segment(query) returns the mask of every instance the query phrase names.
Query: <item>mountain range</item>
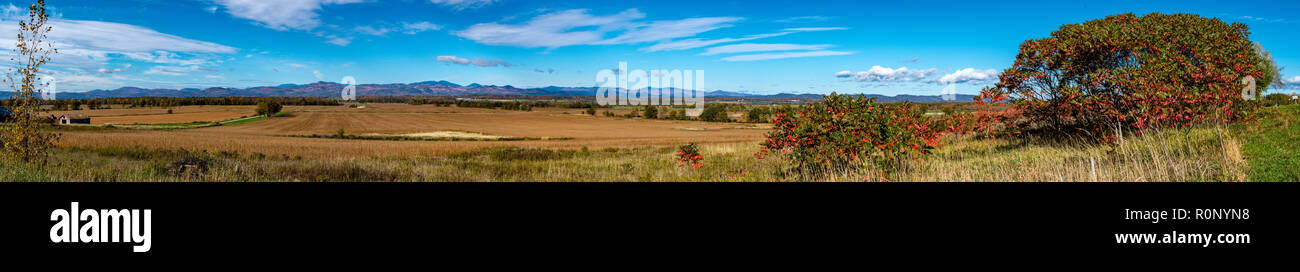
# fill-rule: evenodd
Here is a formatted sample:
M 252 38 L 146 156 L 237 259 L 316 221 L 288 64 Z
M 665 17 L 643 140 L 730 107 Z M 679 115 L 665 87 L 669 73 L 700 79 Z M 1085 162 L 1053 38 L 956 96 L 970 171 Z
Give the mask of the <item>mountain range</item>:
M 275 86 L 240 88 L 231 88 L 217 87 L 202 89 L 193 88 L 177 89 L 150 89 L 134 87 L 125 87 L 109 90 L 96 90 L 78 93 L 68 92 L 57 93 L 57 98 L 64 99 L 107 98 L 118 97 L 334 97 L 339 96 L 346 85 L 330 82 L 316 82 L 308 84 L 286 84 Z M 475 84 L 461 85 L 446 81 L 426 81 L 411 83 L 373 84 L 361 84 L 356 86 L 357 96 L 455 96 L 478 95 L 522 95 L 568 97 L 593 96 L 598 87 L 562 87 L 552 86 L 540 88 L 519 88 L 508 85 L 500 86 Z M 809 100 L 820 99 L 822 95 L 782 93 L 771 95 L 765 95 L 717 90 L 705 93 L 707 98 L 754 99 L 788 99 Z M 870 97 L 877 97 L 880 102 L 910 101 L 915 102 L 942 102 L 941 96 L 909 95 L 888 96 L 878 95 L 866 95 Z M 958 95 L 957 101 L 971 101 L 972 95 Z M 0 98 L 8 98 L 11 92 L 2 92 Z

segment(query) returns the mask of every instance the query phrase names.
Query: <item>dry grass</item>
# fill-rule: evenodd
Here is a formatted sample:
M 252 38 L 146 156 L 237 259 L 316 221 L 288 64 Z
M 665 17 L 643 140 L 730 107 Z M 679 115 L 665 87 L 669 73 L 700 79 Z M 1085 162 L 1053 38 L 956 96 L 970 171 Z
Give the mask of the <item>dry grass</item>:
M 302 156 L 312 158 L 367 158 L 437 156 L 501 146 L 533 147 L 555 149 L 657 147 L 670 147 L 690 142 L 709 143 L 755 142 L 761 138 L 765 130 L 746 128 L 742 125 L 681 121 L 672 121 L 597 117 L 562 113 L 576 109 L 539 109 L 529 112 L 468 108 L 421 106 L 402 104 L 370 104 L 365 108 L 329 107 L 307 107 L 289 116 L 238 125 L 166 131 L 124 130 L 101 130 L 65 131 L 58 145 L 91 147 L 140 146 L 156 149 L 177 149 L 218 151 L 257 152 L 272 155 Z M 562 139 L 566 140 L 512 141 L 508 142 L 418 142 L 374 141 L 285 137 L 292 135 L 331 135 L 341 128 L 351 135 L 420 133 L 434 131 L 461 131 L 515 137 Z
M 1128 137 L 1116 145 L 1098 144 L 1080 140 L 1012 139 L 949 139 L 949 145 L 938 150 L 934 156 L 923 163 L 916 164 L 899 174 L 898 179 L 912 181 L 1071 181 L 1076 182 L 1101 181 L 1246 181 L 1245 164 L 1236 137 L 1226 133 L 1221 136 L 1214 128 L 1180 128 Z
M 170 108 L 173 113 L 167 114 L 168 108 L 123 108 L 88 110 L 70 111 L 53 111 L 49 113 L 57 116 L 72 113 L 81 113 L 91 117 L 91 124 L 163 124 L 219 121 L 255 115 L 254 106 L 182 106 Z M 293 110 L 292 106 L 285 110 Z
M 459 145 L 474 147 L 460 153 L 431 156 L 421 155 L 371 158 L 348 156 L 313 159 L 270 153 L 151 149 L 141 147 L 61 148 L 52 167 L 44 171 L 0 165 L 0 177 L 8 180 L 133 181 L 799 181 L 781 171 L 790 163 L 776 155 L 758 159 L 753 156 L 760 147 L 754 142 L 702 144 L 705 166 L 697 170 L 680 166 L 674 159 L 674 147 L 539 149 L 513 146 L 521 142 L 506 142 L 510 146 L 481 145 L 489 142 L 455 142 Z M 1094 172 L 1098 181 L 1243 181 L 1244 163 L 1232 137 L 1225 137 L 1221 149 L 1214 129 L 1185 129 L 1128 137 L 1124 143 L 1113 146 L 1031 139 L 1026 140 L 949 138 L 947 144 L 923 162 L 913 164 L 891 177 L 903 181 L 1093 181 Z M 200 157 L 210 161 L 210 170 L 198 176 L 177 176 L 164 170 L 168 164 L 186 157 Z M 817 181 L 871 181 L 880 179 L 865 167 Z M 408 146 L 424 142 L 392 142 Z M 317 139 L 292 139 L 304 142 Z
M 789 163 L 778 156 L 754 159 L 766 127 L 749 125 L 595 117 L 576 114 L 576 109 L 538 109 L 532 112 L 393 104 L 370 104 L 367 108 L 305 107 L 292 115 L 239 125 L 173 130 L 93 129 L 64 130 L 54 167 L 43 171 L 0 164 L 0 178 L 11 180 L 140 181 L 641 181 L 796 181 L 782 171 Z M 917 181 L 1245 181 L 1248 172 L 1240 140 L 1226 129 L 1212 127 L 1178 128 L 1126 137 L 1116 145 L 1097 144 L 1077 139 L 982 139 L 950 136 L 934 155 L 910 164 L 890 176 L 890 180 Z M 350 135 L 381 134 L 392 135 L 444 131 L 468 132 L 515 137 L 573 138 L 566 140 L 490 141 L 378 141 L 291 137 L 287 135 L 333 134 L 341 127 Z M 164 170 L 168 164 L 186 157 L 201 157 L 211 162 L 210 170 L 199 176 L 177 176 Z M 673 159 L 676 146 L 698 141 L 706 164 L 699 170 L 681 167 Z M 867 166 L 818 180 L 823 181 L 868 181 L 881 179 Z

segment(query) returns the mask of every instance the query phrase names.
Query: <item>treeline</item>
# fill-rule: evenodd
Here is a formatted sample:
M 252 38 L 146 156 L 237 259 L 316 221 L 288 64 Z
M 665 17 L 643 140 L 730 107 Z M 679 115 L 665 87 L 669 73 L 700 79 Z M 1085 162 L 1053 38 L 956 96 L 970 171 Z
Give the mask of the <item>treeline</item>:
M 446 107 L 454 105 L 458 107 L 475 108 L 501 109 L 508 110 L 530 111 L 534 108 L 542 107 L 561 108 L 573 108 L 577 109 L 601 107 L 594 102 L 586 101 L 565 101 L 543 100 L 499 100 L 477 99 L 456 99 L 448 97 L 368 97 L 357 100 L 363 103 L 404 103 L 412 105 L 431 105 L 441 107 Z
M 499 109 L 525 111 L 531 111 L 533 107 L 546 107 L 547 101 L 496 101 L 474 100 L 457 100 L 454 104 L 458 107 L 478 108 Z
M 79 99 L 62 99 L 46 101 L 42 101 L 43 104 L 52 106 L 53 110 L 76 110 L 84 108 L 91 109 L 97 109 L 104 108 L 109 105 L 124 105 L 132 107 L 164 107 L 210 105 L 256 105 L 260 103 L 275 103 L 283 105 L 299 105 L 334 106 L 341 105 L 338 100 L 329 98 L 311 97 L 130 97 L 128 98 L 101 98 Z M 6 106 L 12 103 L 9 99 L 2 102 Z
M 631 112 L 622 115 L 618 115 L 606 110 L 602 114 L 607 117 L 639 118 L 669 120 L 691 120 L 711 122 L 733 122 L 737 121 L 730 118 L 728 111 L 733 109 L 739 111 L 746 111 L 746 117 L 745 122 L 754 123 L 765 123 L 771 115 L 771 107 L 763 106 L 746 107 L 727 104 L 708 104 L 699 116 L 695 117 L 688 116 L 685 112 L 687 108 L 678 106 L 646 106 L 634 108 Z M 589 108 L 584 112 L 589 115 L 596 116 L 596 112 L 595 108 Z

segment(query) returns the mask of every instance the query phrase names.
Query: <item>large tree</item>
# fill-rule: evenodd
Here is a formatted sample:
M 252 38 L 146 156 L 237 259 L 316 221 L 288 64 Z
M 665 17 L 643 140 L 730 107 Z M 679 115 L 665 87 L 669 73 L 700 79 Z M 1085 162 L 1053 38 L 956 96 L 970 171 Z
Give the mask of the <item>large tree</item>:
M 1237 120 L 1251 104 L 1242 102 L 1243 78 L 1249 75 L 1256 79 L 1265 76 L 1257 66 L 1261 61 L 1248 38 L 1248 26 L 1239 23 L 1227 24 L 1220 20 L 1193 15 L 1152 13 L 1140 17 L 1133 14 L 1121 14 L 1077 24 L 1064 25 L 1049 37 L 1024 42 L 1012 67 L 1004 71 L 996 85 L 985 89 L 978 99 L 984 101 L 1000 101 L 1010 98 L 1028 121 L 1022 124 L 1031 128 L 1085 133 L 1104 140 L 1114 135 L 1112 129 L 1142 131 L 1155 126 L 1181 126 L 1208 119 Z

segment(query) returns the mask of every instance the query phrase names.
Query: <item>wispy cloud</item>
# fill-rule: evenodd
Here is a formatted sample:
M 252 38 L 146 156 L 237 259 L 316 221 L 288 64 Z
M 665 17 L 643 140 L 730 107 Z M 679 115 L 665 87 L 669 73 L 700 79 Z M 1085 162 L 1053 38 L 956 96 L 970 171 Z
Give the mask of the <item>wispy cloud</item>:
M 163 65 L 162 69 L 173 67 L 197 67 L 201 65 L 212 65 L 222 62 L 221 55 L 238 52 L 237 48 L 210 42 L 195 40 L 158 32 L 148 28 L 126 24 L 97 21 L 51 19 L 48 23 L 53 30 L 48 33 L 49 39 L 55 43 L 59 50 L 50 64 L 53 69 L 66 69 L 83 72 L 85 76 L 92 76 L 96 74 L 113 74 L 131 71 L 129 64 L 123 68 L 110 68 L 106 67 L 109 62 L 122 60 L 143 62 Z M 0 25 L 0 55 L 12 54 L 14 48 L 17 25 L 5 23 Z M 154 71 L 165 76 L 171 69 Z M 64 81 L 65 76 L 60 78 L 60 82 Z M 86 81 L 90 82 L 107 82 L 105 81 Z M 67 85 L 59 87 L 70 87 L 74 85 Z
M 639 21 L 647 16 L 636 9 L 629 9 L 616 14 L 602 16 L 589 14 L 587 9 L 573 9 L 539 15 L 522 24 L 482 23 L 473 25 L 463 30 L 454 32 L 455 35 L 486 45 L 509 46 L 532 48 L 544 47 L 552 49 L 566 46 L 586 45 L 630 44 L 690 37 L 700 33 L 731 26 L 728 24 L 742 19 L 734 17 L 707 17 L 676 20 Z M 606 38 L 611 35 L 615 37 Z
M 753 40 L 781 36 L 802 32 L 840 30 L 846 28 L 788 28 L 781 32 L 762 34 L 749 35 L 741 38 L 724 38 L 709 40 L 695 38 L 672 41 L 655 44 L 651 46 L 639 49 L 642 51 L 647 52 L 686 50 L 710 46 L 719 44 Z
M 831 47 L 831 45 L 811 45 L 789 44 L 769 44 L 747 43 L 729 45 L 713 47 L 698 55 L 711 55 L 735 53 L 763 52 L 774 51 L 794 51 L 805 50 L 809 51 L 816 50 L 822 50 Z
M 480 58 L 470 59 L 463 58 L 455 56 L 439 56 L 434 58 L 435 61 L 451 64 L 466 65 L 472 65 L 480 67 L 494 67 L 498 66 L 505 67 L 509 67 L 513 64 L 500 60 L 492 60 Z
M 352 38 L 348 37 L 329 36 L 331 37 L 327 37 L 326 43 L 332 44 L 340 46 L 347 46 L 352 43 Z
M 803 32 L 818 31 L 827 31 L 842 30 L 846 30 L 850 28 L 844 27 L 802 27 L 800 28 L 787 28 L 783 30 L 788 31 Z
M 705 40 L 697 38 L 655 44 L 649 47 L 641 48 L 641 51 L 648 52 L 684 50 L 710 46 L 718 44 L 753 40 L 790 34 L 795 32 L 781 32 L 777 33 L 751 35 L 741 38 L 726 38 L 710 40 Z
M 155 75 L 178 76 L 187 76 L 196 73 L 204 73 L 215 72 L 215 70 L 201 67 L 196 65 L 188 66 L 177 66 L 157 65 L 144 72 L 146 74 Z
M 721 60 L 734 62 L 749 61 L 753 61 L 779 59 L 798 58 L 808 57 L 829 56 L 850 55 L 854 52 L 821 50 L 821 51 L 796 52 L 778 53 L 753 54 L 732 56 L 724 58 Z
M 425 21 L 418 22 L 405 22 L 399 25 L 391 26 L 359 26 L 352 28 L 356 33 L 364 35 L 379 36 L 385 36 L 389 33 L 394 32 L 400 32 L 404 34 L 415 34 L 421 32 L 435 30 L 440 30 L 442 26 Z
M 430 0 L 430 2 L 441 5 L 450 7 L 457 10 L 461 10 L 477 8 L 485 6 L 496 2 L 496 0 Z
M 224 7 L 227 13 L 235 17 L 252 20 L 259 25 L 276 30 L 309 30 L 315 28 L 321 24 L 317 12 L 325 5 L 359 3 L 367 0 L 305 0 L 283 1 L 253 0 L 215 0 L 216 3 Z
M 775 22 L 782 23 L 804 23 L 823 22 L 828 21 L 834 19 L 834 17 L 822 16 L 799 16 L 795 17 L 791 17 L 782 19 L 775 20 Z
M 367 35 L 378 36 L 384 36 L 392 30 L 385 27 L 360 26 L 359 26 L 354 28 L 355 31 L 361 34 Z
M 1279 23 L 1286 22 L 1286 20 L 1281 18 L 1269 18 L 1250 16 L 1240 16 L 1240 18 L 1245 20 L 1257 22 Z
M 432 31 L 441 30 L 443 27 L 440 25 L 435 24 L 425 21 L 421 21 L 419 22 L 406 22 L 402 24 L 402 32 L 405 34 L 414 34 L 425 31 Z

